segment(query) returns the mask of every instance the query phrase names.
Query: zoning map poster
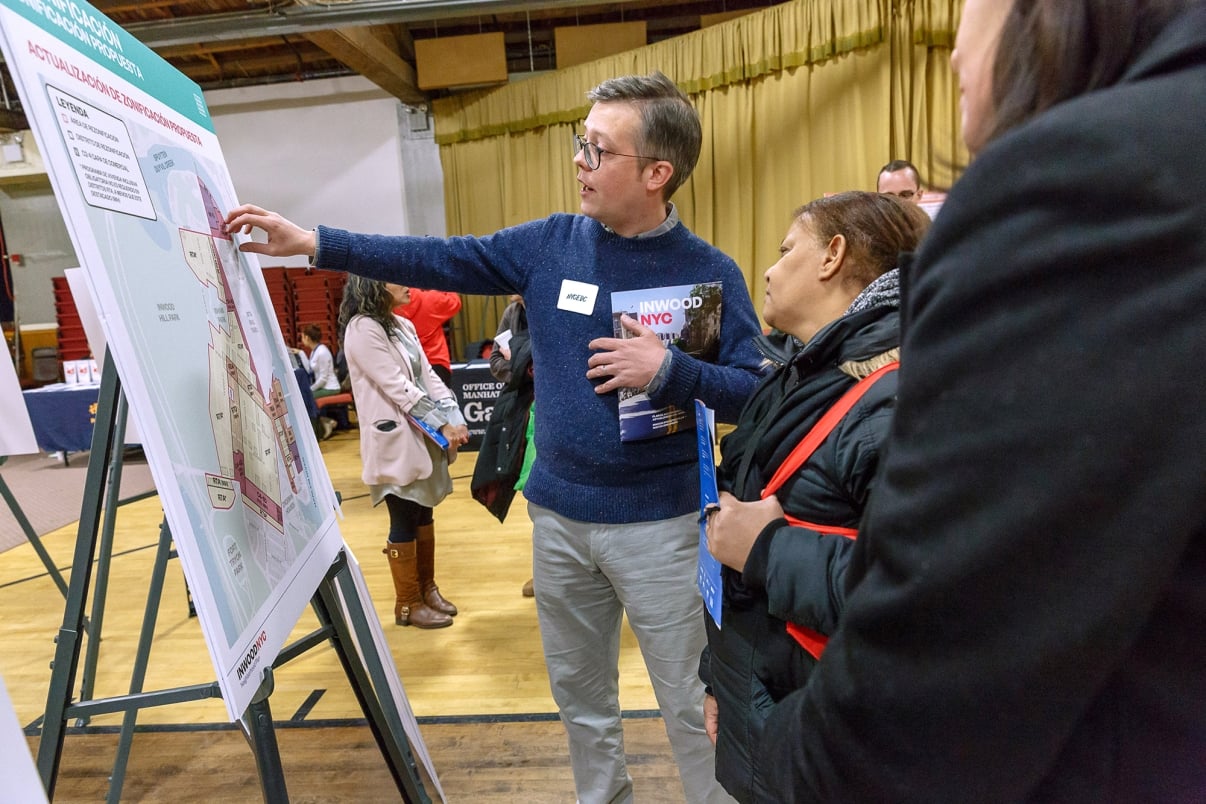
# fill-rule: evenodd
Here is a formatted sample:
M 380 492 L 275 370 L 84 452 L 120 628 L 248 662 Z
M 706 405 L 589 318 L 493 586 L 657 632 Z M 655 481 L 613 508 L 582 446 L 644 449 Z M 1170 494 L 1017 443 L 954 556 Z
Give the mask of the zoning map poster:
M 56 197 L 95 298 L 96 306 L 188 580 L 231 720 L 240 717 L 343 544 L 336 522 L 336 502 L 257 263 L 239 251 L 223 230 L 224 213 L 237 201 L 200 88 L 86 3 L 73 0 L 0 0 L 0 43 L 46 163 Z

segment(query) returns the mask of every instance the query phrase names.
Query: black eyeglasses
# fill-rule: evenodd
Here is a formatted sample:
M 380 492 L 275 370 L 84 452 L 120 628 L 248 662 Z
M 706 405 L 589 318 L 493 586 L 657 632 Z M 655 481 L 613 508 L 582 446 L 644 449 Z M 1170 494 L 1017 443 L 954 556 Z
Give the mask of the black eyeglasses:
M 658 161 L 663 161 L 656 157 L 620 153 L 604 149 L 597 145 L 588 141 L 582 136 L 574 133 L 573 137 L 575 145 L 575 156 L 580 150 L 583 154 L 585 163 L 588 169 L 595 170 L 599 168 L 603 154 Z

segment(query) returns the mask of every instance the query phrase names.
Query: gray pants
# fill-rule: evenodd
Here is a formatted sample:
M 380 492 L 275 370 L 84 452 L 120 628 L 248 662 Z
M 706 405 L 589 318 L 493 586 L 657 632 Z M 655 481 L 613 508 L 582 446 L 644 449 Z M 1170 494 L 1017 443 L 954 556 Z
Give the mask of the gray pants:
M 732 801 L 714 779 L 714 748 L 704 732 L 702 711 L 703 687 L 698 677 L 698 659 L 706 642 L 702 603 L 696 585 L 698 526 L 695 513 L 669 520 L 620 525 L 591 524 L 568 519 L 540 506 L 528 504 L 533 526 L 533 565 L 536 605 L 552 693 L 567 733 L 579 804 L 608 804 L 633 800 L 632 780 L 627 770 L 618 697 L 618 661 L 622 618 L 625 613 L 641 648 L 689 803 Z

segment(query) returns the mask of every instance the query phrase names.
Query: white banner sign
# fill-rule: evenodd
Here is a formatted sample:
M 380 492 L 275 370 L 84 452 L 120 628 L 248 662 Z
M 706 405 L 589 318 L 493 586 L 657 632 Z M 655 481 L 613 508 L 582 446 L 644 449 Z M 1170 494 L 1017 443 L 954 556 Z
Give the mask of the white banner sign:
M 28 412 L 10 354 L 5 347 L 5 355 L 0 358 L 0 418 L 5 424 L 0 430 L 0 456 L 6 456 L 35 453 L 39 451 Z

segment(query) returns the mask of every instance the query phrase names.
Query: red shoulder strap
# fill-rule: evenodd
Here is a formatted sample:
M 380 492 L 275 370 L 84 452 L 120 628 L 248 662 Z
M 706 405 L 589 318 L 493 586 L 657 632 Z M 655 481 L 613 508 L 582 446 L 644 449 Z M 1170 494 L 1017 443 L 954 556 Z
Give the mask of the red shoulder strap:
M 850 388 L 822 417 L 806 435 L 774 474 L 761 495 L 763 499 L 776 492 L 780 486 L 802 466 L 854 405 L 884 374 L 899 368 L 899 361 L 894 361 L 882 367 Z M 786 625 L 786 632 L 808 653 L 819 660 L 829 639 L 826 635 L 789 621 Z M 838 535 L 853 539 L 858 535 L 856 529 L 819 525 L 788 516 L 788 520 L 792 525 L 803 526 L 823 534 Z
M 776 492 L 786 480 L 797 472 L 862 396 L 884 375 L 899 368 L 899 361 L 893 361 L 880 368 L 854 385 L 829 409 L 785 459 L 761 493 L 761 498 L 765 499 Z

